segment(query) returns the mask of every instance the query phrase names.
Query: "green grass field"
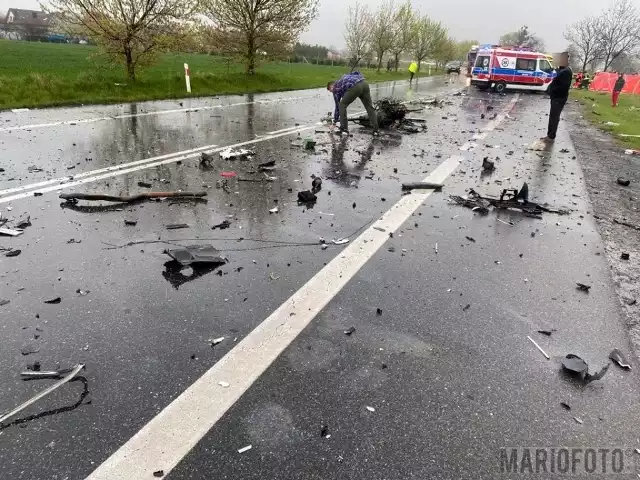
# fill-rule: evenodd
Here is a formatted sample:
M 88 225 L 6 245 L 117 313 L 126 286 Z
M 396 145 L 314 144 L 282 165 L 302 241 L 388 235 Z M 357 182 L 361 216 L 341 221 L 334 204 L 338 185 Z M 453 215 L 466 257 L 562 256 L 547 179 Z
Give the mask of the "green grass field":
M 623 144 L 640 150 L 640 95 L 621 94 L 618 107 L 613 108 L 611 104 L 611 94 L 594 92 L 582 90 L 573 90 L 572 97 L 578 99 L 584 106 L 585 114 L 589 120 L 603 130 L 610 132 Z M 638 137 L 623 137 L 619 134 L 634 135 L 638 135 Z M 607 125 L 608 121 L 620 125 Z
M 137 71 L 138 80 L 134 83 L 127 82 L 123 66 L 109 64 L 99 54 L 95 47 L 84 45 L 43 43 L 0 40 L 0 109 L 71 104 L 104 103 L 186 97 L 183 63 L 188 63 L 191 71 L 192 96 L 269 92 L 319 87 L 349 71 L 346 67 L 319 66 L 310 64 L 266 63 L 260 67 L 254 76 L 246 76 L 243 65 L 222 58 L 201 54 L 163 54 L 154 65 Z M 364 74 L 370 82 L 408 78 L 406 72 L 390 73 L 365 70 Z

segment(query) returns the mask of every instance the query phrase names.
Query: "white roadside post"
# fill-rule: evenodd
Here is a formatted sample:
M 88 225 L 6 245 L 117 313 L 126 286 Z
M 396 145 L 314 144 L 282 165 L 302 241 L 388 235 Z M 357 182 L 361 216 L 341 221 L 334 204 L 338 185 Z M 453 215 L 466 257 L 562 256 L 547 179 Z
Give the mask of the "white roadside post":
M 190 72 L 189 67 L 187 63 L 184 64 L 185 75 L 186 87 L 187 93 L 191 93 L 190 74 Z

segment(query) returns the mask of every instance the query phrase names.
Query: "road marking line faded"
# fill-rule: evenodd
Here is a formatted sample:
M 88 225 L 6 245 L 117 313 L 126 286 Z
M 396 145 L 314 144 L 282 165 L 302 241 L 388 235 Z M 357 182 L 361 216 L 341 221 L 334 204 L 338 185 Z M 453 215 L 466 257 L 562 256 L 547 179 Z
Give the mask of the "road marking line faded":
M 373 224 L 268 317 L 211 368 L 165 408 L 91 474 L 86 480 L 124 480 L 150 478 L 153 471 L 164 470 L 165 474 L 172 470 L 238 400 L 285 349 L 358 272 L 389 238 L 389 232 L 395 232 L 423 203 L 432 194 L 433 189 L 404 196 Z M 451 157 L 438 166 L 424 181 L 442 183 L 460 164 L 462 157 Z M 228 382 L 229 388 L 221 388 L 219 382 Z

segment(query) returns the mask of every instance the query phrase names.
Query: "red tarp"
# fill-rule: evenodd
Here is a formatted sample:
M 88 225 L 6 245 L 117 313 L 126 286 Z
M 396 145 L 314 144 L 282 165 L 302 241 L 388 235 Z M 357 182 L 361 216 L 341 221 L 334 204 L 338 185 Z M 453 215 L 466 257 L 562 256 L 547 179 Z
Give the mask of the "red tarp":
M 596 73 L 589 86 L 589 90 L 594 91 L 607 92 L 611 92 L 618 77 L 618 73 L 602 72 Z M 626 82 L 622 93 L 627 93 L 640 94 L 640 74 L 636 74 L 630 75 L 628 74 L 624 76 Z

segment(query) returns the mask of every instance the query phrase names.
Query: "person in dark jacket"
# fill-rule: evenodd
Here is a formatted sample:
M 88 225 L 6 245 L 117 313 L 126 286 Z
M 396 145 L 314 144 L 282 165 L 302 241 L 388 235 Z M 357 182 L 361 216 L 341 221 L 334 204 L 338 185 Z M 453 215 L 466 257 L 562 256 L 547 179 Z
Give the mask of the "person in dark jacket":
M 572 81 L 573 74 L 568 64 L 568 54 L 559 55 L 557 74 L 551 83 L 547 91 L 550 98 L 550 109 L 547 136 L 542 139 L 542 141 L 550 143 L 555 141 L 557 131 L 562 111 L 567 101 Z
M 338 134 L 348 134 L 348 128 L 347 107 L 358 98 L 360 98 L 367 112 L 373 131 L 374 136 L 379 136 L 376 111 L 373 105 L 370 93 L 370 88 L 363 75 L 357 71 L 342 76 L 339 80 L 327 83 L 327 90 L 333 93 L 335 104 L 334 119 L 334 123 L 340 122 L 340 127 Z
M 626 82 L 623 73 L 619 73 L 619 75 L 615 83 L 612 93 L 612 107 L 617 107 L 620 94 L 624 88 Z

